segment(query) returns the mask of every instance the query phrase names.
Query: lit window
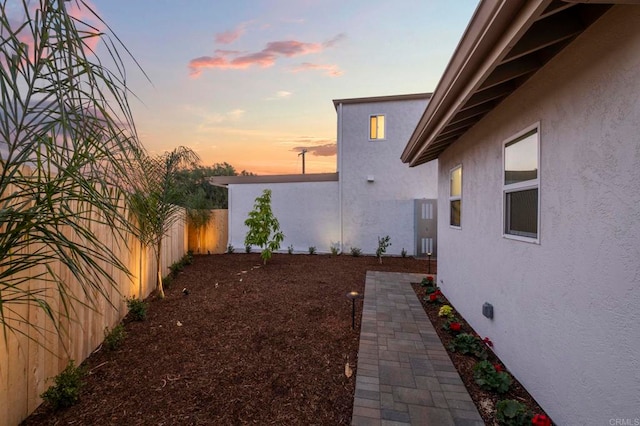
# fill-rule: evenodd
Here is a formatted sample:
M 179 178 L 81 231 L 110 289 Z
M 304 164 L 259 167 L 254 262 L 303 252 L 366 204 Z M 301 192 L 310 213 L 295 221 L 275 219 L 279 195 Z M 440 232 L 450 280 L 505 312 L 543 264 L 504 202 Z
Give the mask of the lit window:
M 456 227 L 460 227 L 461 225 L 462 179 L 462 166 L 458 166 L 450 171 L 450 194 L 449 198 L 450 208 L 450 225 Z
M 370 137 L 369 135 L 370 140 L 385 139 L 385 115 L 375 115 L 370 117 Z
M 503 192 L 504 214 L 504 235 L 526 240 L 537 240 L 539 223 L 539 139 L 538 126 L 509 141 L 504 144 L 504 171 Z

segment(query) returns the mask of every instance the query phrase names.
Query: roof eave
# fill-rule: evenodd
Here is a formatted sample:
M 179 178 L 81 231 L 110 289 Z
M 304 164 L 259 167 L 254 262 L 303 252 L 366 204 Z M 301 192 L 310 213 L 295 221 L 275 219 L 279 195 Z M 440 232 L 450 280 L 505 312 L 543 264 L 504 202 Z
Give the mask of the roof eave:
M 461 105 L 480 85 L 512 47 L 525 30 L 546 7 L 550 4 L 552 0 L 536 0 L 532 1 L 512 0 L 484 0 L 479 4 L 422 117 L 407 144 L 401 156 L 402 161 L 414 167 L 425 162 L 424 158 L 436 159 L 438 155 L 425 155 L 427 150 L 437 136 Z
M 356 98 L 334 99 L 333 101 L 334 107 L 337 111 L 338 104 L 359 104 L 364 103 L 387 102 L 395 101 L 418 100 L 426 100 L 431 99 L 432 93 L 415 93 L 414 94 L 410 94 L 390 95 L 384 96 L 366 97 Z

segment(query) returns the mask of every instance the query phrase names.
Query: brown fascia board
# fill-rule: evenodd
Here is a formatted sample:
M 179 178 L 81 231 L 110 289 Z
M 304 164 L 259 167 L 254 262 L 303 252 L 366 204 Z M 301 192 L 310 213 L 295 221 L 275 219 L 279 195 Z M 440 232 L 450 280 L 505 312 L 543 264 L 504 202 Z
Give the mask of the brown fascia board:
M 333 100 L 334 107 L 337 111 L 338 104 L 359 104 L 364 103 L 387 102 L 393 101 L 416 100 L 423 100 L 430 99 L 433 93 L 417 93 L 415 94 L 389 95 L 387 96 L 365 97 L 359 98 L 337 99 Z
M 426 109 L 408 142 L 401 156 L 402 161 L 412 166 L 420 164 L 419 160 L 425 150 L 465 102 L 478 88 L 508 53 L 515 43 L 532 23 L 553 0 L 483 0 L 478 6 Z
M 215 186 L 226 186 L 230 184 L 254 184 L 277 183 L 310 182 L 325 182 L 338 181 L 339 175 L 336 171 L 336 173 L 295 174 L 281 175 L 244 176 L 212 176 L 207 178 L 208 182 Z

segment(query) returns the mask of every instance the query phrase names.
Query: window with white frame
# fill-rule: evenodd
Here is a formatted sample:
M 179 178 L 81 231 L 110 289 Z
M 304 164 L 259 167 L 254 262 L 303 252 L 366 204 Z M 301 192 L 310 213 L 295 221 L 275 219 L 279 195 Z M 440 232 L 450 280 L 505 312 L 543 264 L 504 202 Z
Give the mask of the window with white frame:
M 503 156 L 503 167 L 504 171 L 503 180 L 504 227 L 504 235 L 525 240 L 537 240 L 539 233 L 539 129 L 536 125 L 504 143 Z
M 371 115 L 370 117 L 370 121 L 369 140 L 378 140 L 385 139 L 385 115 Z
M 461 214 L 462 192 L 462 166 L 460 165 L 450 170 L 450 193 L 449 197 L 450 213 L 450 226 L 455 227 L 461 227 Z

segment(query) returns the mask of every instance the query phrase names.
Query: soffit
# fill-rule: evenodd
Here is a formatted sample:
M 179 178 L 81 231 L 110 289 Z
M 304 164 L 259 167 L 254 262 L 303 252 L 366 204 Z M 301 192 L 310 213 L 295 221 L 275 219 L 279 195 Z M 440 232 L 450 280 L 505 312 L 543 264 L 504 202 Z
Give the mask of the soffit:
M 579 4 L 555 0 L 521 1 L 507 0 L 501 3 L 485 1 L 479 6 L 462 40 L 419 123 L 402 155 L 402 160 L 416 166 L 435 159 L 446 149 L 532 76 L 610 8 L 610 4 Z

